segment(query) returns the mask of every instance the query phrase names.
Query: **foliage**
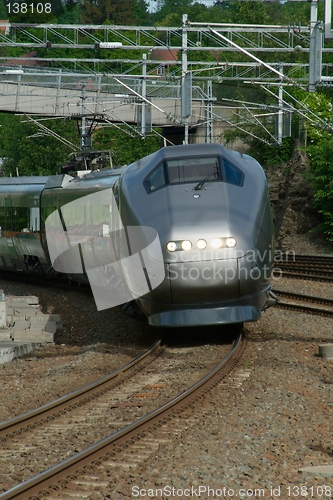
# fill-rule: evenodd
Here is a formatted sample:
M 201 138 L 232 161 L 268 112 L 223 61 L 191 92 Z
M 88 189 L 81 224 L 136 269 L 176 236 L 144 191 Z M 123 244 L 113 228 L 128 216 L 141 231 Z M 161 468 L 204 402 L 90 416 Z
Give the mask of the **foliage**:
M 189 11 L 193 0 L 165 0 L 159 3 L 159 8 L 154 16 L 154 24 L 162 26 L 181 26 L 182 22 L 182 14 L 190 12 Z
M 244 143 L 249 145 L 251 149 L 249 153 L 263 165 L 278 165 L 287 162 L 291 157 L 293 140 L 288 137 L 283 139 L 281 145 L 270 145 L 257 138 L 259 136 L 263 136 L 262 130 L 258 127 L 251 127 L 252 136 L 246 133 L 238 130 L 227 130 L 223 136 L 226 142 L 226 146 L 235 139 L 240 138 Z
M 324 231 L 329 241 L 333 242 L 333 167 L 332 163 L 333 151 L 333 142 L 332 135 L 330 131 L 332 116 L 332 101 L 323 93 L 318 92 L 312 93 L 308 93 L 297 89 L 294 94 L 303 106 L 305 106 L 325 123 L 318 123 L 318 120 L 312 115 L 313 122 L 307 123 L 307 152 L 310 159 L 310 171 L 312 174 L 311 182 L 315 192 L 315 205 L 318 211 L 322 215 L 323 221 L 321 227 Z
M 311 111 L 315 116 L 311 116 L 312 121 L 307 124 L 307 139 L 310 146 L 309 152 L 311 155 L 311 145 L 315 145 L 329 139 L 331 135 L 329 131 L 329 128 L 331 124 L 332 116 L 332 105 L 331 98 L 329 98 L 322 93 L 318 92 L 310 93 L 298 89 L 293 92 L 294 97 L 296 97 L 300 103 L 300 108 L 302 111 L 305 107 Z M 316 115 L 322 121 L 325 123 L 320 122 L 316 119 Z M 325 124 L 327 127 L 325 130 Z
M 10 114 L 0 114 L 1 135 L 0 140 L 0 155 L 4 160 L 2 167 L 2 174 L 7 176 L 12 175 L 16 176 L 18 171 L 20 176 L 27 175 L 50 175 L 59 173 L 60 167 L 67 159 L 72 150 L 64 145 L 55 138 L 48 136 L 33 137 L 38 131 L 37 126 L 31 122 L 24 123 L 26 118 Z M 144 139 L 137 137 L 131 137 L 123 131 L 115 128 L 102 128 L 95 131 L 93 138 L 94 149 L 112 149 L 116 154 L 115 159 L 119 165 L 128 164 L 159 149 L 161 139 L 157 136 L 149 136 Z M 76 124 L 73 120 L 44 120 L 42 124 L 79 147 L 79 141 Z
M 143 26 L 149 26 L 153 24 L 152 17 L 148 10 L 149 6 L 149 4 L 144 0 L 137 0 L 135 6 L 134 11 L 134 15 L 137 20 L 138 25 Z
M 333 139 L 331 138 L 318 141 L 316 145 L 310 145 L 309 152 L 311 159 L 311 170 L 314 175 L 312 184 L 315 189 L 315 202 L 317 210 L 323 217 L 322 228 L 327 236 L 328 240 L 333 243 L 333 166 L 332 162 L 333 152 Z
M 5 6 L 5 2 L 2 0 L 0 0 L 0 19 L 3 20 L 7 19 L 8 15 L 8 14 L 7 10 Z
M 59 173 L 60 165 L 64 162 L 71 151 L 55 138 L 49 137 L 28 137 L 35 134 L 38 130 L 36 125 L 30 122 L 24 123 L 25 119 L 18 116 L 7 114 L 0 114 L 1 133 L 0 140 L 0 157 L 4 158 L 4 163 L 2 169 L 4 175 L 16 175 L 18 170 L 20 175 L 46 175 Z M 42 124 L 76 144 L 78 144 L 78 136 L 75 123 L 67 120 L 45 120 Z
M 136 0 L 84 0 L 81 12 L 83 22 L 90 24 L 102 24 L 108 19 L 112 24 L 123 25 L 134 25 L 137 21 L 135 14 Z
M 293 141 L 291 137 L 287 137 L 282 139 L 282 145 L 270 145 L 264 144 L 259 141 L 257 145 L 254 145 L 255 149 L 260 151 L 263 159 L 263 163 L 266 164 L 272 165 L 272 166 L 281 164 L 286 162 L 290 160 L 292 152 L 292 147 Z
M 143 157 L 152 153 L 160 148 L 160 139 L 157 135 L 148 136 L 144 139 L 137 137 L 131 137 L 123 130 L 111 127 L 111 128 L 102 127 L 94 133 L 93 141 L 94 149 L 111 149 L 116 153 L 115 158 L 119 165 L 129 164 Z
M 321 226 L 329 241 L 333 242 L 333 167 L 332 163 L 333 147 L 333 140 L 331 135 L 328 130 L 321 130 L 315 125 L 309 125 L 307 130 L 309 144 L 307 150 L 309 156 L 311 160 L 311 171 L 313 174 L 313 179 L 312 184 L 315 190 L 315 204 L 318 211 L 323 216 L 323 221 Z M 315 111 L 317 115 L 328 123 L 332 116 L 332 104 L 325 96 L 321 95 L 317 93 L 306 95 L 303 101 L 311 110 Z
M 64 10 L 62 14 L 58 16 L 57 21 L 58 24 L 79 24 L 81 20 L 81 13 L 80 4 L 75 2 L 73 1 L 75 0 L 70 0 L 70 1 L 63 4 Z

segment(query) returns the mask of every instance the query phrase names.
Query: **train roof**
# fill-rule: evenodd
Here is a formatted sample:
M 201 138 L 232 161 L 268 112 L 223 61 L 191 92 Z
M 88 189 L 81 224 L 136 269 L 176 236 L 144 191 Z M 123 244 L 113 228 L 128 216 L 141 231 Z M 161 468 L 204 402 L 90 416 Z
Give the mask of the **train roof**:
M 48 179 L 49 179 L 49 176 L 20 176 L 16 177 L 0 177 L 0 185 L 34 185 L 39 184 L 44 185 L 46 184 Z
M 0 186 L 19 186 L 40 185 L 48 187 L 60 187 L 68 182 L 73 181 L 82 181 L 85 179 L 96 179 L 104 177 L 119 175 L 124 171 L 125 167 L 113 169 L 104 169 L 106 170 L 88 172 L 81 176 L 77 176 L 73 177 L 69 175 L 65 174 L 54 175 L 46 176 L 29 176 L 7 177 L 0 177 Z
M 219 144 L 213 143 L 207 143 L 203 144 L 181 145 L 164 147 L 157 151 L 135 162 L 128 166 L 128 174 L 126 171 L 126 177 L 128 176 L 134 175 L 134 172 L 140 171 L 144 174 L 149 172 L 162 161 L 166 159 L 173 159 L 199 156 L 197 157 L 216 155 L 221 156 L 242 170 L 246 169 L 248 167 L 260 170 L 264 176 L 264 172 L 260 164 L 252 157 L 246 154 L 231 150 Z
M 73 178 L 78 179 L 88 179 L 106 177 L 110 176 L 121 175 L 126 168 L 126 166 L 122 166 L 124 167 L 120 167 L 112 169 L 105 169 L 98 171 L 92 171 L 85 174 L 83 171 L 83 176 L 78 176 Z
M 171 146 L 162 148 L 157 152 L 158 158 L 155 160 L 184 157 L 202 156 L 209 155 L 220 155 L 235 164 L 240 166 L 244 164 L 244 159 L 255 163 L 260 166 L 260 164 L 252 157 L 246 154 L 231 150 L 217 143 L 205 143 L 203 144 L 199 144 Z

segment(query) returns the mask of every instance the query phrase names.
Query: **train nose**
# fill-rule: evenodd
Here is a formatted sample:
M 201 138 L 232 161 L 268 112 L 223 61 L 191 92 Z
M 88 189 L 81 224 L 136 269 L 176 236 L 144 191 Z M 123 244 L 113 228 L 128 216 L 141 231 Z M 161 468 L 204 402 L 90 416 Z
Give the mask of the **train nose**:
M 232 298 L 239 297 L 239 288 L 237 259 L 226 259 L 221 261 L 187 262 L 167 264 L 168 276 L 170 282 L 171 302 L 176 303 L 219 301 Z

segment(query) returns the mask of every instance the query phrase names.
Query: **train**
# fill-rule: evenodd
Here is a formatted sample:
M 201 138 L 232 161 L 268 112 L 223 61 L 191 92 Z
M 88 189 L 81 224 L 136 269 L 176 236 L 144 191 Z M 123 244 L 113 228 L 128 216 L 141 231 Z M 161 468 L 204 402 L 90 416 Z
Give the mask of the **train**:
M 259 319 L 262 311 L 276 302 L 270 282 L 275 250 L 274 232 L 267 181 L 261 165 L 251 156 L 228 149 L 218 144 L 195 144 L 165 147 L 125 167 L 70 172 L 66 169 L 60 175 L 0 178 L 0 269 L 53 277 L 65 276 L 72 281 L 90 283 L 98 310 L 125 304 L 125 310 L 133 303 L 148 319 L 149 325 L 168 328 L 242 323 Z

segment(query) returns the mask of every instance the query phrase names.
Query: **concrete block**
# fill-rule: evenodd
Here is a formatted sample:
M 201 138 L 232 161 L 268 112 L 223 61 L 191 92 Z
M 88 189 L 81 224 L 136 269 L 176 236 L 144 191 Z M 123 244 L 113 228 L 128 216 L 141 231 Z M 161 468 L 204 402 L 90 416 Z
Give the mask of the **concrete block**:
M 11 335 L 14 341 L 27 342 L 31 342 L 52 343 L 54 340 L 54 333 L 43 331 L 39 329 L 31 329 L 26 331 L 18 330 L 19 331 L 14 330 Z
M 11 331 L 7 329 L 3 329 L 5 330 L 0 330 L 0 342 L 7 341 L 11 341 L 12 339 L 11 335 Z
M 331 343 L 329 344 L 322 344 L 318 346 L 318 355 L 324 359 L 329 360 L 333 360 L 333 344 Z
M 3 336 L 4 340 L 10 338 L 16 341 L 30 341 L 53 342 L 56 331 L 63 327 L 60 315 L 56 314 L 43 314 L 38 308 L 38 298 L 34 296 L 24 296 L 16 297 L 11 296 L 6 297 L 7 315 L 7 320 L 8 334 Z M 1 292 L 0 299 L 1 301 Z
M 2 342 L 0 345 L 0 363 L 8 362 L 14 359 L 30 352 L 43 344 L 41 342 L 17 343 L 13 342 Z
M 39 300 L 37 296 L 7 296 L 6 299 L 9 302 L 16 305 L 16 304 L 35 305 L 39 306 Z
M 303 467 L 298 471 L 303 473 L 320 475 L 324 477 L 332 477 L 333 475 L 333 465 L 329 465 L 326 464 L 324 465 L 311 466 Z

